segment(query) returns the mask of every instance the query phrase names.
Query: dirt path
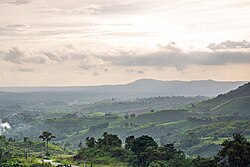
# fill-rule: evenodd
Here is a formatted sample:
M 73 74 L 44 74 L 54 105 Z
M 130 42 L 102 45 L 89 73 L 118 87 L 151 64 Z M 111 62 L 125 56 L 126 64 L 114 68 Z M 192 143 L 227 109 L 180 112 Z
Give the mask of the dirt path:
M 233 100 L 229 100 L 225 102 L 209 110 L 210 111 L 216 110 L 218 108 L 222 106 L 227 104 L 228 103 L 232 101 Z

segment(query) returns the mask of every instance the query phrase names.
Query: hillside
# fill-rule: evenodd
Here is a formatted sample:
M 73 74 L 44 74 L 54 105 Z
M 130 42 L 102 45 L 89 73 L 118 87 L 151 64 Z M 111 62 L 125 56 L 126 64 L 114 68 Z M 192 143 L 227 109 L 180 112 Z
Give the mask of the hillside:
M 249 98 L 250 94 L 250 83 L 247 83 L 243 85 L 234 90 L 232 90 L 225 94 L 221 94 L 216 97 L 199 103 L 191 108 L 191 110 L 198 112 L 209 112 L 214 113 L 218 112 L 221 113 L 225 113 L 225 111 L 228 111 L 230 113 L 235 113 L 240 112 L 244 113 L 243 115 L 250 111 L 249 106 L 250 106 L 250 102 Z
M 247 97 L 243 97 L 235 98 L 224 103 L 223 104 L 216 107 L 210 110 L 212 113 L 221 114 L 228 114 L 232 115 L 235 114 L 239 114 L 243 116 L 249 116 L 250 114 L 250 96 L 245 96 Z

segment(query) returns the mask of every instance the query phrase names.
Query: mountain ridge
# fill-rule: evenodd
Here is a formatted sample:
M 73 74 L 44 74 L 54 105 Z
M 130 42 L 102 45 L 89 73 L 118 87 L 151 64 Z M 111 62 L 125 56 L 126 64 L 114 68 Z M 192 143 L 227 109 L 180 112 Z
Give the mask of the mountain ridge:
M 116 94 L 125 94 L 123 95 L 129 94 L 134 96 L 135 98 L 137 94 L 139 98 L 140 97 L 165 96 L 208 96 L 212 97 L 222 93 L 225 93 L 247 82 L 245 81 L 223 81 L 205 80 L 183 81 L 174 80 L 172 81 L 167 81 L 151 79 L 142 79 L 126 84 L 111 85 L 89 86 L 73 86 L 51 87 L 0 87 L 0 91 L 21 93 L 26 92 L 60 92 L 83 93 L 92 93 L 103 94 L 103 93 L 107 94 L 111 93 Z

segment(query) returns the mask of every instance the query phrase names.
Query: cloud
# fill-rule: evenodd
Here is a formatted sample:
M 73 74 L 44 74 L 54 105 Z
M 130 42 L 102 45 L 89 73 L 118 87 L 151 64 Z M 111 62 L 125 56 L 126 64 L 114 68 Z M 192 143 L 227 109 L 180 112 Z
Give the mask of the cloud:
M 138 1 L 122 1 L 116 0 L 114 1 L 107 1 L 109 2 L 104 1 L 100 1 L 95 3 L 94 1 L 86 1 L 79 7 L 68 9 L 70 8 L 44 8 L 39 12 L 48 13 L 67 14 L 75 14 L 94 15 L 102 15 L 127 14 L 131 14 L 135 13 L 137 14 L 141 13 L 145 13 L 145 10 L 149 10 L 152 9 L 153 3 L 152 2 Z
M 81 62 L 80 66 L 79 67 L 83 69 L 87 69 L 98 66 L 102 66 L 108 64 L 108 62 L 103 60 L 104 59 L 93 56 L 86 56 Z
M 237 46 L 230 46 L 239 50 L 230 51 L 226 49 L 222 51 L 213 50 L 207 51 L 195 51 L 191 50 L 183 52 L 184 49 L 180 49 L 180 47 L 177 47 L 175 43 L 168 44 L 164 47 L 160 47 L 160 49 L 156 51 L 150 53 L 140 54 L 130 55 L 132 54 L 121 53 L 120 56 L 115 56 L 117 57 L 111 56 L 103 57 L 103 61 L 110 61 L 113 65 L 124 66 L 140 66 L 144 67 L 148 66 L 163 67 L 174 67 L 179 70 L 181 70 L 190 65 L 214 65 L 237 64 L 241 64 L 250 63 L 250 51 L 246 52 L 241 50 L 240 48 L 247 48 L 247 42 L 243 42 L 241 43 L 237 43 L 236 42 Z
M 28 63 L 39 64 L 62 63 L 69 60 L 80 62 L 78 66 L 82 69 L 87 70 L 89 69 L 100 68 L 105 71 L 111 66 L 143 67 L 155 67 L 161 69 L 164 67 L 174 67 L 178 70 L 182 70 L 191 65 L 215 65 L 238 64 L 250 64 L 250 51 L 248 47 L 249 42 L 244 40 L 240 42 L 228 41 L 215 44 L 216 48 L 200 50 L 182 48 L 174 42 L 169 43 L 165 45 L 159 45 L 150 51 L 134 50 L 133 52 L 122 49 L 121 48 L 102 51 L 103 52 L 92 50 L 80 50 L 70 47 L 65 47 L 64 50 L 50 51 L 40 50 L 42 51 L 25 51 L 15 47 L 12 48 L 7 51 L 0 51 L 0 59 L 17 64 L 23 64 Z M 146 73 L 144 70 L 129 71 L 134 72 L 140 74 Z M 225 49 L 215 49 L 220 47 Z M 235 48 L 233 49 L 227 49 L 229 48 Z
M 250 42 L 249 42 L 245 40 L 239 41 L 234 41 L 228 40 L 223 42 L 222 42 L 218 44 L 212 43 L 207 46 L 207 48 L 211 49 L 212 50 L 219 50 L 234 49 L 249 49 L 250 47 Z
M 18 64 L 30 63 L 37 64 L 54 63 L 52 62 L 58 63 L 62 62 L 70 58 L 69 57 L 67 54 L 58 56 L 58 54 L 46 51 L 24 51 L 16 47 L 13 47 L 7 51 L 8 52 L 0 51 L 0 58 L 6 61 Z
M 163 46 L 159 44 L 160 45 L 156 45 L 160 48 L 168 51 L 176 52 L 180 52 L 183 50 L 181 48 L 177 46 L 175 42 L 171 42 L 167 44 L 168 45 Z
M 23 30 L 29 28 L 29 25 L 27 24 L 18 23 L 14 23 L 14 24 L 1 25 L 0 28 L 1 31 L 16 31 Z
M 0 37 L 1 35 L 3 36 L 7 36 L 16 37 L 22 35 L 27 35 L 28 29 L 29 31 L 29 25 L 27 24 L 17 23 L 13 23 L 15 24 L 0 25 Z
M 0 0 L 0 3 L 5 3 L 17 5 L 21 5 L 30 4 L 31 2 L 31 0 Z
M 3 53 L 5 52 L 1 52 L 1 56 L 2 55 L 4 60 L 14 63 L 20 64 L 22 63 L 22 59 L 25 58 L 25 54 L 17 48 L 14 47 L 12 48 L 7 52 Z
M 50 52 L 46 51 L 41 51 L 36 53 L 40 54 L 45 55 L 49 60 L 54 61 L 58 63 L 63 62 L 71 58 L 71 56 L 67 54 L 60 54 L 60 55 L 57 53 Z
M 23 27 L 27 28 L 30 26 L 28 24 L 16 23 L 14 24 L 7 24 L 6 27 L 13 28 L 23 28 Z

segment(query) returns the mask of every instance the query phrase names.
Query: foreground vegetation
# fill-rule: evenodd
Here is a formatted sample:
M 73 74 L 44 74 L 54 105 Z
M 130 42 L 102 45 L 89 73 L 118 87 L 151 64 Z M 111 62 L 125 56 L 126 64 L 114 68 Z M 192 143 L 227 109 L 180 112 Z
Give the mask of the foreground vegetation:
M 189 157 L 182 151 L 175 148 L 173 143 L 167 144 L 159 147 L 152 137 L 145 135 L 138 137 L 130 136 L 126 138 L 124 147 L 122 147 L 122 140 L 116 135 L 111 134 L 104 132 L 101 138 L 96 139 L 93 137 L 86 138 L 86 148 L 81 143 L 79 146 L 80 148 L 74 156 L 58 156 L 62 155 L 57 153 L 58 157 L 56 159 L 64 164 L 78 164 L 79 166 L 83 164 L 91 166 L 98 166 L 143 167 L 237 167 L 250 167 L 250 143 L 242 134 L 234 134 L 232 139 L 224 140 L 222 144 L 222 149 L 213 157 L 208 158 L 202 157 Z M 39 160 L 39 156 L 29 157 L 25 154 L 18 154 L 19 149 L 24 147 L 18 142 L 8 140 L 2 136 L 0 141 L 2 146 L 0 151 L 0 162 L 1 166 L 12 167 L 49 167 L 52 165 L 48 163 L 42 163 Z M 14 145 L 19 148 L 10 152 L 7 147 L 11 147 Z
M 223 141 L 222 145 L 222 149 L 213 157 L 208 158 L 200 157 L 189 157 L 182 151 L 175 148 L 173 143 L 160 146 L 155 142 L 153 138 L 146 135 L 141 136 L 136 138 L 132 136 L 127 137 L 125 141 L 125 148 L 121 148 L 121 140 L 115 135 L 104 133 L 101 138 L 96 140 L 93 138 L 87 138 L 86 141 L 87 148 L 81 148 L 78 153 L 74 158 L 76 160 L 81 160 L 83 159 L 90 162 L 92 164 L 106 164 L 115 166 L 123 163 L 124 166 L 145 167 L 225 167 L 229 166 L 246 167 L 250 166 L 250 144 L 245 137 L 240 134 L 234 134 L 232 140 L 227 140 Z

